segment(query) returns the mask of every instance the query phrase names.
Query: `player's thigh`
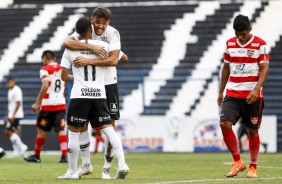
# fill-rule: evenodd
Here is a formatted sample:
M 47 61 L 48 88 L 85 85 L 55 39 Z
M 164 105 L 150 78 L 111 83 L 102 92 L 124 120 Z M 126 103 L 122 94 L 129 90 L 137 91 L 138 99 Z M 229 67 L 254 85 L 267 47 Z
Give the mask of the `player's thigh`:
M 105 86 L 106 92 L 107 102 L 110 112 L 110 114 L 111 118 L 116 120 L 120 119 L 119 102 L 119 97 L 117 83 L 116 84 L 112 84 L 108 85 Z
M 68 107 L 67 118 L 67 125 L 69 125 L 79 128 L 83 127 L 84 125 L 88 120 L 89 115 L 91 108 L 91 99 L 71 99 Z
M 245 124 L 247 128 L 256 129 L 258 129 L 260 126 L 262 117 L 262 113 L 264 106 L 264 102 L 263 98 L 258 98 L 257 101 L 251 104 L 249 104 L 245 103 L 243 113 L 243 121 Z
M 101 126 L 111 124 L 111 119 L 109 109 L 107 105 L 106 99 L 94 99 L 92 103 L 90 117 L 89 116 L 90 123 L 92 127 L 92 128 L 101 127 Z
M 52 111 L 40 111 L 38 114 L 37 120 L 36 124 L 38 128 L 48 132 L 51 131 L 53 124 L 53 116 Z
M 54 122 L 53 127 L 55 132 L 59 132 L 64 130 L 65 126 L 66 122 L 65 124 L 65 119 L 66 111 L 64 110 L 60 110 L 58 111 L 54 111 Z
M 231 123 L 236 124 L 239 119 L 240 119 L 241 115 L 241 109 L 242 109 L 240 100 L 238 100 L 238 99 L 226 96 L 224 99 L 224 100 L 221 107 L 220 118 L 220 122 L 233 122 Z

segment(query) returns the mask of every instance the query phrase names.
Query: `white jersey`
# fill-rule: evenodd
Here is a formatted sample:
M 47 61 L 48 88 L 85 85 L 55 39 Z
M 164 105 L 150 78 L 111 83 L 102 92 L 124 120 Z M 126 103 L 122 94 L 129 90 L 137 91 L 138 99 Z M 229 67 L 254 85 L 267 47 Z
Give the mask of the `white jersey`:
M 24 117 L 23 106 L 23 96 L 21 88 L 19 86 L 15 85 L 13 88 L 8 90 L 8 118 L 12 118 L 14 114 L 17 104 L 17 102 L 20 102 L 20 106 L 19 106 L 18 110 L 15 115 L 15 118 L 22 118 Z
M 94 28 L 92 24 L 92 38 L 95 40 L 100 40 L 108 43 L 109 45 L 109 52 L 115 50 L 121 50 L 120 34 L 119 33 L 116 29 L 109 25 L 107 27 L 103 33 L 104 34 L 98 35 L 96 34 Z M 106 68 L 105 75 L 105 85 L 113 84 L 117 83 L 117 71 L 115 66 L 110 66 Z M 81 39 L 80 38 L 79 34 L 76 32 L 75 32 L 70 36 L 72 36 L 77 40 Z
M 73 50 L 65 49 L 61 62 L 61 66 L 69 69 L 72 68 L 74 79 L 74 83 L 71 92 L 70 99 L 79 98 L 102 99 L 106 99 L 104 80 L 105 67 L 90 65 L 83 67 L 75 67 L 73 64 L 74 59 L 79 56 L 91 59 L 97 59 L 98 55 L 89 50 Z M 104 46 L 106 51 L 108 51 L 108 45 L 106 42 L 95 40 L 80 40 L 80 42 L 96 45 Z

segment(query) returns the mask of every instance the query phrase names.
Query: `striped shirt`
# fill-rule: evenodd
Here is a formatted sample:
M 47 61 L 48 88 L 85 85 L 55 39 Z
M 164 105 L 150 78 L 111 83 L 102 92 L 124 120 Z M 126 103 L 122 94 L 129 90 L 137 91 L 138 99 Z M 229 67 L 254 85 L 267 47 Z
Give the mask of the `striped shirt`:
M 226 50 L 224 54 L 224 62 L 229 63 L 230 69 L 230 74 L 226 89 L 226 95 L 237 98 L 247 98 L 248 94 L 254 89 L 258 81 L 259 77 L 259 65 L 263 63 L 269 63 L 269 59 L 268 48 L 265 41 L 260 38 L 256 36 L 252 36 L 252 38 L 244 45 L 240 44 L 236 37 L 230 38 L 226 43 Z M 259 98 L 263 97 L 262 89 L 260 89 Z

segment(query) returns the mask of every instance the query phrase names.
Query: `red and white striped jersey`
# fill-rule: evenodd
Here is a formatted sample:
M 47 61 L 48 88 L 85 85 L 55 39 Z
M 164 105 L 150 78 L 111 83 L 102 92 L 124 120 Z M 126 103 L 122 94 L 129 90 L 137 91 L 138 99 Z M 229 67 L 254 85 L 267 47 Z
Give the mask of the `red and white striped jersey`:
M 230 74 L 229 79 L 227 83 L 226 90 L 226 95 L 237 98 L 247 98 L 248 94 L 253 90 L 257 83 L 259 78 L 259 65 L 263 63 L 269 63 L 269 59 L 268 48 L 265 41 L 260 38 L 256 36 L 252 36 L 252 38 L 244 45 L 240 44 L 236 37 L 229 39 L 226 43 L 226 50 L 224 56 L 224 62 L 229 63 L 230 69 Z M 261 88 L 258 98 L 260 98 L 264 96 Z
M 40 69 L 40 78 L 43 82 L 43 80 L 48 80 L 49 82 L 49 87 L 41 103 L 41 107 L 40 110 L 43 111 L 52 111 L 65 110 L 66 108 L 66 102 L 64 94 L 65 87 L 65 83 L 61 78 L 61 74 L 62 70 L 60 65 L 57 63 L 49 63 L 48 65 L 44 66 Z

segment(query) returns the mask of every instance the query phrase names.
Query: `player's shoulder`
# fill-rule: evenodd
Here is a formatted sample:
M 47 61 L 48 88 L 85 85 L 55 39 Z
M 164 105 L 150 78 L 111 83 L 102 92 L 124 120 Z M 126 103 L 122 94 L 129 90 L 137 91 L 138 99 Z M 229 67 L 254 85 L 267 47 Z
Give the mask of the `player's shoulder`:
M 228 46 L 232 46 L 236 45 L 237 38 L 235 37 L 233 37 L 231 38 L 226 41 L 226 45 Z
M 108 46 L 108 43 L 104 41 L 100 40 L 88 40 L 88 44 L 98 45 L 103 46 Z
M 266 45 L 266 41 L 261 38 L 257 36 L 254 36 L 253 42 L 259 43 L 261 45 Z
M 108 25 L 106 29 L 106 31 L 110 32 L 109 33 L 117 32 L 119 31 L 115 28 L 109 25 Z

